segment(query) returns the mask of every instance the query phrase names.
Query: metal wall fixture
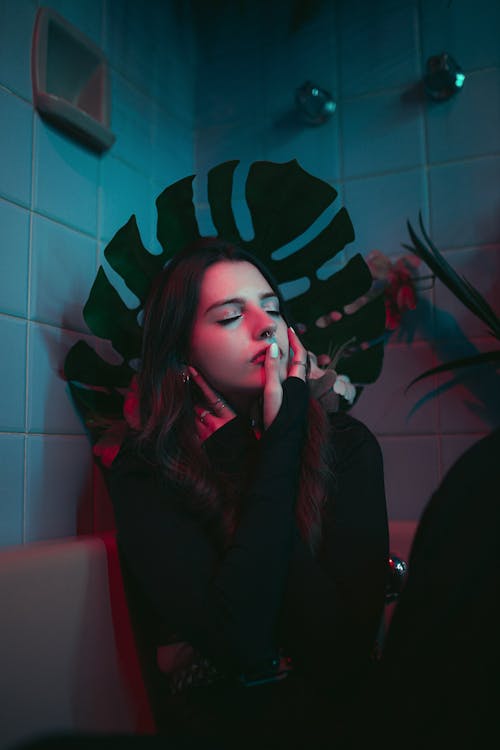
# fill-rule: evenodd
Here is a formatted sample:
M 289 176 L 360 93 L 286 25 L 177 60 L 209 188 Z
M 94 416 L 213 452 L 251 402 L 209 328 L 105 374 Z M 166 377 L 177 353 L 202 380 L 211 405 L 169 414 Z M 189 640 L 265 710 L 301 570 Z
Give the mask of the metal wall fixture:
M 424 87 L 427 94 L 430 98 L 436 101 L 444 101 L 449 99 L 458 93 L 462 88 L 465 80 L 465 76 L 461 68 L 451 56 L 444 52 L 440 54 L 432 56 L 426 61 L 426 72 L 424 78 Z
M 295 101 L 302 121 L 310 125 L 319 125 L 325 123 L 332 115 L 336 109 L 336 103 L 330 93 L 309 80 L 304 83 L 296 90 Z

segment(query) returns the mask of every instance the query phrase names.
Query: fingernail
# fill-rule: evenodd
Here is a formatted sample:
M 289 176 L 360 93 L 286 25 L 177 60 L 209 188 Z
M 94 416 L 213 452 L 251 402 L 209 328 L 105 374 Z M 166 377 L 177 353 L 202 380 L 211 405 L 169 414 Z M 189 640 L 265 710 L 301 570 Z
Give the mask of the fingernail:
M 278 346 L 276 342 L 272 342 L 270 346 L 270 354 L 271 358 L 275 359 L 277 358 L 279 354 L 279 350 Z
M 292 333 L 296 334 L 296 333 L 293 327 L 291 325 L 290 327 L 290 331 L 291 329 Z
M 198 372 L 193 366 L 189 365 L 188 368 L 190 372 L 193 376 L 194 377 L 198 376 Z

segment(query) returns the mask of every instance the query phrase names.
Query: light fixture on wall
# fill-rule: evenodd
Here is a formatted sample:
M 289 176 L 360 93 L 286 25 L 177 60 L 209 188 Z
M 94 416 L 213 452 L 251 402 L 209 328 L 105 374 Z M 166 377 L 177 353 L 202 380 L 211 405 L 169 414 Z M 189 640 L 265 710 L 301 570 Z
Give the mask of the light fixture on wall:
M 450 98 L 460 91 L 463 86 L 465 79 L 465 75 L 454 59 L 447 53 L 443 53 L 429 57 L 426 63 L 426 72 L 424 78 L 424 85 L 426 92 L 431 99 L 438 101 L 443 101 Z
M 313 125 L 319 125 L 325 123 L 335 111 L 336 107 L 336 103 L 329 92 L 310 81 L 307 81 L 297 88 L 295 98 L 297 107 L 302 120 L 308 124 Z

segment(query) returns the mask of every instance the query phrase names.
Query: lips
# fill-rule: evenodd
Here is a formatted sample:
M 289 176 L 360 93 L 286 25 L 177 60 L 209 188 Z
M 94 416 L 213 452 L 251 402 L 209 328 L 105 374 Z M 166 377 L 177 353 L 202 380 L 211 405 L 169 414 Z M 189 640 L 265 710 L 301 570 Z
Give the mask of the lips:
M 267 350 L 271 342 L 269 344 L 257 352 L 251 359 L 251 363 L 260 363 L 264 362 L 266 355 Z M 279 352 L 280 360 L 283 356 L 283 352 L 280 347 Z
M 265 358 L 268 346 L 266 346 L 254 355 L 250 361 L 253 363 L 259 363 L 265 360 Z

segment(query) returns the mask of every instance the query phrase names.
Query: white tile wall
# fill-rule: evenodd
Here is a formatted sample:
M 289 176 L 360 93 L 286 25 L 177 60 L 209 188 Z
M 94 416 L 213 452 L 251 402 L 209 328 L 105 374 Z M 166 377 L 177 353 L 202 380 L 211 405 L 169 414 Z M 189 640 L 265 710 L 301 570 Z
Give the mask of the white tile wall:
M 27 100 L 31 100 L 32 94 L 30 63 L 30 57 L 32 30 L 37 8 L 37 0 L 19 0 L 15 3 L 10 0 L 0 0 L 0 84 Z
M 36 215 L 33 219 L 31 275 L 31 319 L 37 321 L 78 331 L 87 332 L 88 328 L 83 318 L 83 309 L 96 274 L 96 239 L 69 229 L 49 219 Z
M 3 353 L 0 362 L 0 377 L 2 385 L 0 392 L 0 431 L 11 432 L 23 432 L 25 428 L 26 374 L 26 322 L 18 318 L 0 315 L 0 349 Z
M 2 229 L 2 248 L 0 254 L 0 311 L 14 315 L 26 316 L 27 306 L 29 247 L 29 228 L 30 216 L 28 211 L 6 201 L 0 199 L 0 225 Z
M 85 436 L 77 437 L 40 435 L 27 437 L 27 443 L 25 541 L 29 542 L 58 537 L 71 536 L 80 531 L 79 524 L 80 513 L 85 516 L 90 502 L 91 482 L 91 455 L 89 451 L 88 442 Z
M 0 546 L 19 544 L 23 542 L 23 525 L 24 469 L 24 435 L 18 435 L 0 434 Z
M 0 188 L 0 194 L 7 199 L 26 206 L 30 206 L 31 194 L 32 145 L 32 128 L 33 116 L 31 106 L 21 98 L 7 91 L 0 89 L 0 110 L 2 114 L 0 121 L 0 162 L 3 175 Z
M 158 249 L 155 237 L 156 216 L 154 200 L 162 188 L 193 171 L 196 51 L 190 9 L 173 2 L 108 2 L 104 0 L 55 0 L 49 4 L 111 56 L 112 128 L 117 136 L 116 144 L 105 155 L 99 155 L 44 121 L 31 108 L 30 55 L 33 25 L 39 4 L 36 0 L 0 0 L 0 222 L 3 230 L 0 257 L 0 461 L 0 546 L 91 530 L 94 516 L 90 444 L 73 406 L 61 373 L 68 347 L 82 337 L 91 342 L 82 314 L 105 244 L 132 214 L 136 214 L 145 245 Z

